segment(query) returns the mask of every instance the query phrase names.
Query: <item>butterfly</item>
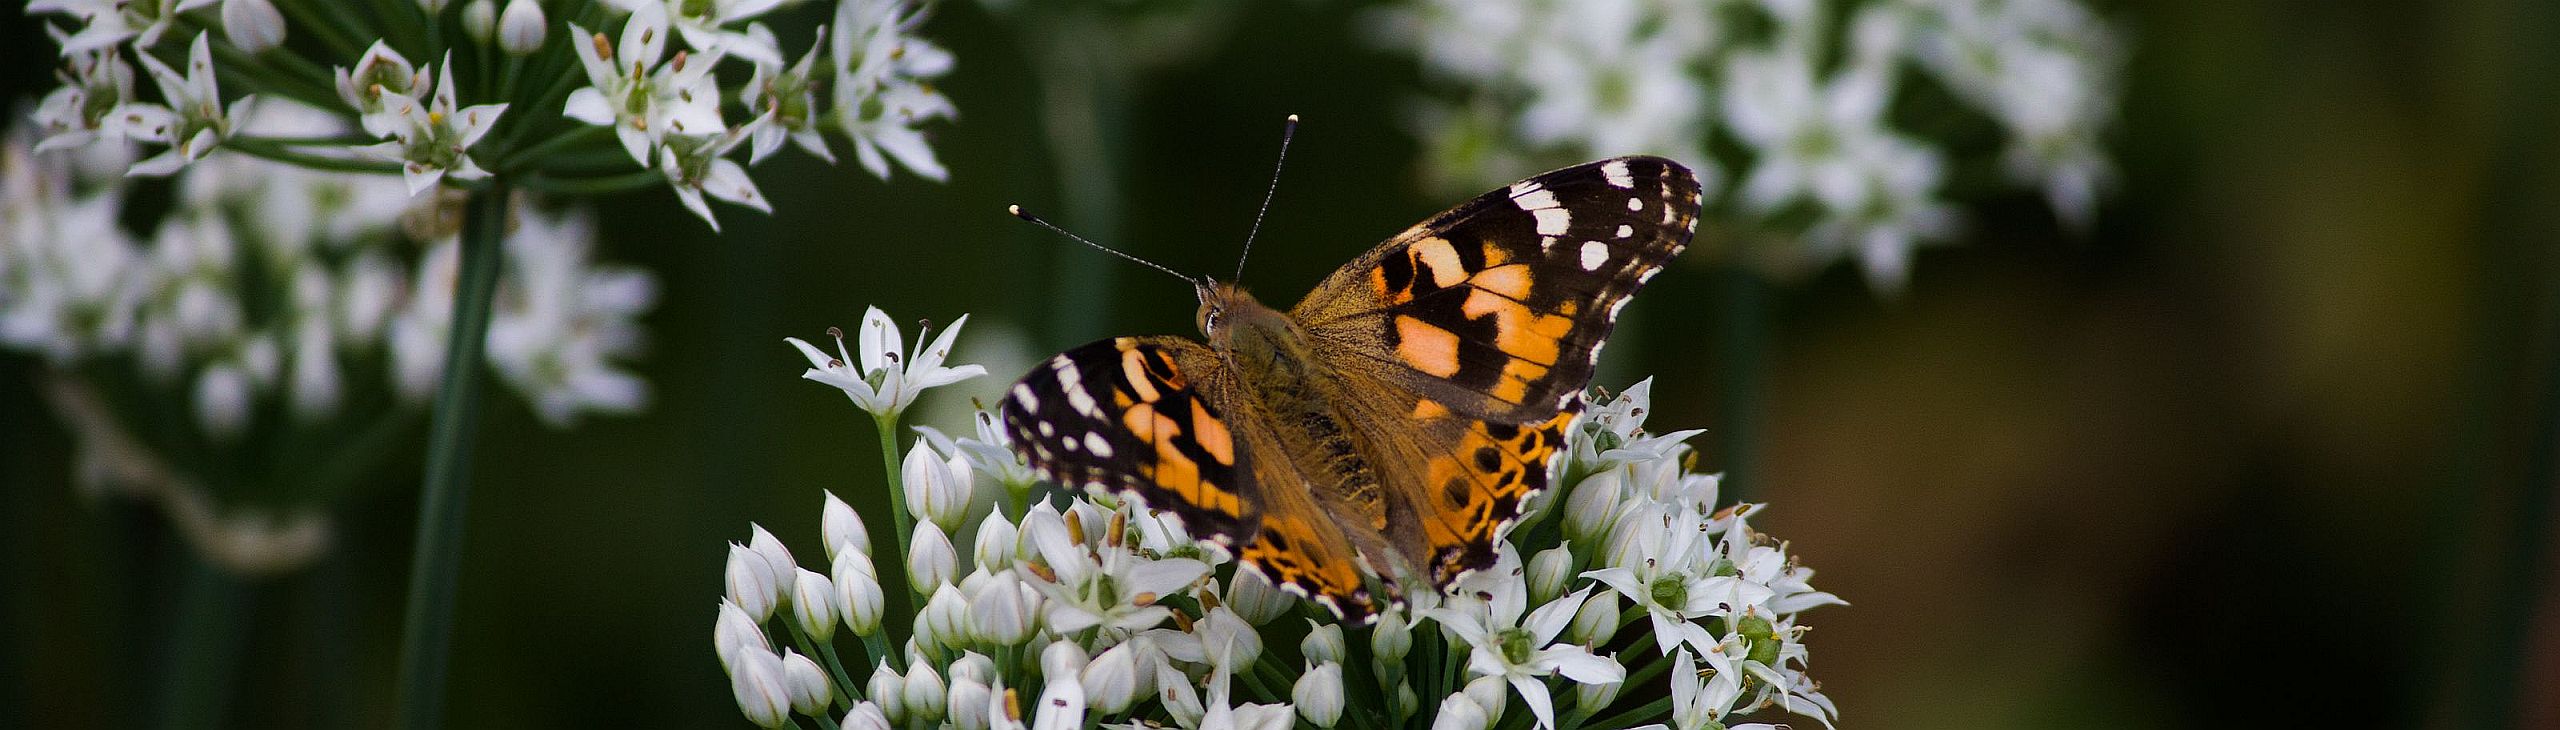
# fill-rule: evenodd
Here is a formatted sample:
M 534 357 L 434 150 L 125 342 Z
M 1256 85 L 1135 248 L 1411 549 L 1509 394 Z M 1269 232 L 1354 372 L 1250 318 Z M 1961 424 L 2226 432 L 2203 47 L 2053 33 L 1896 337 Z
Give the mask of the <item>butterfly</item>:
M 1358 625 L 1373 619 L 1379 603 L 1364 575 L 1380 575 L 1387 599 L 1403 593 L 1395 578 L 1441 587 L 1496 562 L 1498 542 L 1542 489 L 1620 310 L 1689 241 L 1700 211 L 1701 187 L 1691 170 L 1665 158 L 1637 156 L 1598 161 L 1541 174 L 1474 198 L 1388 239 L 1332 273 L 1286 313 L 1269 307 L 1235 284 L 1198 278 L 1196 323 L 1207 342 L 1172 336 L 1115 337 L 1076 347 L 1046 360 L 1009 388 L 999 408 L 1013 449 L 1049 482 L 1127 497 L 1178 520 L 1188 532 L 1233 548 L 1242 566 Z

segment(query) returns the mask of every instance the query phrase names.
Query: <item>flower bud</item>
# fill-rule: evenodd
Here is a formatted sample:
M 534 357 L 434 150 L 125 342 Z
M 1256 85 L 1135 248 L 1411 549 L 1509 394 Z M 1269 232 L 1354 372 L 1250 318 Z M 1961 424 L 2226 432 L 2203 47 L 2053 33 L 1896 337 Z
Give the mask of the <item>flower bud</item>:
M 1544 604 L 1553 600 L 1562 593 L 1570 577 L 1573 560 L 1569 543 L 1541 551 L 1532 557 L 1526 568 L 1529 602 L 1533 605 Z
M 1391 611 L 1380 615 L 1371 633 L 1371 646 L 1373 654 L 1380 663 L 1400 664 L 1412 647 L 1413 641 L 1409 621 L 1401 612 Z
M 720 604 L 714 630 L 715 649 L 725 669 L 732 669 L 737 653 L 750 650 L 771 653 L 770 642 L 757 621 L 733 601 L 723 599 Z
M 1222 606 L 1211 610 L 1202 618 L 1195 632 L 1199 636 L 1210 663 L 1215 666 L 1236 670 L 1249 667 L 1259 658 L 1263 647 L 1261 637 L 1252 625 L 1246 622 L 1232 611 Z
M 1346 705 L 1341 666 L 1333 661 L 1325 661 L 1302 674 L 1293 686 L 1291 696 L 1299 715 L 1309 723 L 1321 728 L 1331 728 L 1339 722 Z
M 871 701 L 859 701 L 854 704 L 843 717 L 839 725 L 842 730 L 895 730 L 879 704 Z
M 1502 715 L 1510 689 L 1504 677 L 1493 675 L 1479 676 L 1464 686 L 1461 692 L 1483 711 L 1487 724 L 1498 722 Z
M 859 514 L 847 503 L 830 491 L 826 492 L 822 510 L 822 533 L 830 559 L 848 548 L 867 556 L 872 552 L 872 547 L 867 528 Z
M 1394 698 L 1394 710 L 1397 717 L 1410 717 L 1418 710 L 1419 702 L 1417 694 L 1409 682 L 1399 682 Z
M 1566 498 L 1564 517 L 1564 532 L 1569 541 L 1586 545 L 1604 545 L 1625 491 L 1622 470 L 1610 469 L 1589 476 L 1573 486 Z
M 911 588 L 920 593 L 930 592 L 937 585 L 949 585 L 957 576 L 957 555 L 944 530 L 932 522 L 920 522 L 915 525 L 909 548 L 907 569 Z
M 1013 523 L 1006 520 L 1000 512 L 991 512 L 982 523 L 973 541 L 972 558 L 979 567 L 990 573 L 1000 572 L 1012 566 L 1016 559 L 1017 531 Z
M 926 662 L 919 661 L 913 664 L 904 678 L 902 689 L 905 708 L 911 724 L 932 725 L 944 720 L 948 691 L 941 676 Z
M 547 33 L 547 19 L 538 0 L 510 0 L 499 19 L 498 44 L 507 53 L 520 56 L 528 55 L 540 49 Z
M 1240 617 L 1257 626 L 1265 624 L 1286 612 L 1295 604 L 1296 599 L 1280 590 L 1258 570 L 1241 567 L 1230 581 L 1226 593 L 1221 596 Z
M 963 677 L 954 673 L 947 696 L 948 720 L 949 726 L 958 730 L 987 730 L 990 726 L 989 708 L 991 688 L 984 679 L 972 677 Z
M 430 16 L 440 15 L 447 5 L 449 0 L 416 0 L 417 4 Z
M 880 660 L 871 676 L 866 683 L 865 689 L 870 699 L 878 704 L 884 718 L 893 725 L 903 726 L 906 718 L 903 690 L 904 676 L 890 669 L 885 660 Z
M 1040 664 L 1045 677 L 1052 683 L 1062 678 L 1077 679 L 1092 660 L 1081 647 L 1070 641 L 1053 642 L 1040 653 Z
M 1037 709 L 1032 714 L 1032 722 L 1029 730 L 1079 730 L 1083 727 L 1086 713 L 1085 693 L 1075 673 L 1052 675 L 1046 682 L 1041 695 L 1037 700 Z M 1063 646 L 1070 642 L 1058 642 Z
M 975 645 L 969 602 L 955 586 L 944 585 L 936 589 L 917 618 L 913 638 L 922 646 L 960 648 Z
M 1022 643 L 1037 629 L 1038 594 L 1025 591 L 1028 587 L 1008 572 L 986 582 L 969 602 L 971 615 L 975 625 L 977 638 L 994 645 L 1012 646 Z
M 466 36 L 476 43 L 485 44 L 492 43 L 496 22 L 496 10 L 492 0 L 468 0 L 461 11 L 461 24 Z
M 965 460 L 957 457 L 945 459 L 927 443 L 919 442 L 906 456 L 901 471 L 909 512 L 920 522 L 932 522 L 947 532 L 957 530 L 968 509 L 973 485 L 973 478 Z
M 1483 730 L 1490 725 L 1490 720 L 1480 705 L 1463 693 L 1454 693 L 1443 698 L 1431 730 Z
M 831 640 L 838 621 L 839 592 L 826 576 L 804 569 L 798 569 L 791 603 L 793 615 L 801 627 L 817 641 L 824 642 Z
M 1138 641 L 1130 641 L 1114 645 L 1097 656 L 1081 670 L 1080 679 L 1085 690 L 1087 705 L 1105 715 L 1115 715 L 1125 711 L 1138 700 L 1143 691 L 1138 676 L 1139 668 L 1136 661 Z
M 843 550 L 836 558 L 832 571 L 832 581 L 837 593 L 838 608 L 847 627 L 858 635 L 869 636 L 877 633 L 884 608 L 885 595 L 868 557 L 862 553 L 852 550 Z
M 781 664 L 783 681 L 791 708 L 802 715 L 818 716 L 826 711 L 833 702 L 832 685 L 825 673 L 813 660 L 792 650 L 785 650 Z
M 770 618 L 780 599 L 779 581 L 772 572 L 770 563 L 749 548 L 732 543 L 725 573 L 727 599 L 741 608 L 759 624 Z
M 1341 662 L 1348 651 L 1341 624 L 1336 623 L 1320 623 L 1310 620 L 1310 629 L 1306 637 L 1301 641 L 1300 649 L 1305 661 L 1317 664 Z
M 1624 685 L 1623 681 L 1611 682 L 1575 682 L 1576 708 L 1587 708 L 1594 712 L 1607 708 L 1610 704 L 1614 703 Z
M 769 728 L 778 727 L 787 722 L 791 699 L 785 685 L 781 658 L 768 651 L 740 651 L 731 672 L 733 693 L 745 717 L 758 726 Z
M 251 54 L 257 54 L 281 44 L 286 35 L 286 22 L 277 9 L 267 0 L 224 0 L 219 12 L 226 38 L 235 46 Z
M 1565 635 L 1571 643 L 1584 646 L 1598 646 L 1606 644 L 1612 639 L 1621 622 L 1621 611 L 1618 594 L 1613 591 L 1598 591 L 1589 597 L 1575 615 L 1567 630 Z
M 747 546 L 767 561 L 772 574 L 779 580 L 788 578 L 798 566 L 791 553 L 778 538 L 761 526 L 751 523 L 751 537 Z

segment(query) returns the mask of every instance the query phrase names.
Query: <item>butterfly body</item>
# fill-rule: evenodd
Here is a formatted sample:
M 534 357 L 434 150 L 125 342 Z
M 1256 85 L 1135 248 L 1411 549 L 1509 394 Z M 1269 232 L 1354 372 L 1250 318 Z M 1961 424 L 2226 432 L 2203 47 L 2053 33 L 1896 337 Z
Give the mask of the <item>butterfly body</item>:
M 1688 170 L 1665 159 L 1632 156 L 1565 168 L 1486 194 L 1399 234 L 1343 267 L 1287 312 L 1265 306 L 1237 286 L 1197 281 L 1203 343 L 1179 337 L 1119 337 L 1091 343 L 1053 357 L 1012 386 L 1002 408 L 1015 449 L 1053 482 L 1124 494 L 1179 518 L 1191 532 L 1239 548 L 1240 562 L 1349 619 L 1365 620 L 1376 608 L 1365 574 L 1385 576 L 1391 597 L 1405 584 L 1439 586 L 1494 563 L 1497 542 L 1530 497 L 1547 486 L 1548 470 L 1620 306 L 1688 242 L 1699 206 L 1699 186 Z

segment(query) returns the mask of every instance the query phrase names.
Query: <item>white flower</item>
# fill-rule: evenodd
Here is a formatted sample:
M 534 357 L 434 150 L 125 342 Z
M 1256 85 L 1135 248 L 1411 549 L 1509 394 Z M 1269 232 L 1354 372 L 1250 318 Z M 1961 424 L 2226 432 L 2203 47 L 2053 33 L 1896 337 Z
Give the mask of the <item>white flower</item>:
M 1712 642 L 1703 629 L 1689 622 L 1714 610 L 1720 596 L 1711 583 L 1716 579 L 1705 559 L 1705 520 L 1691 508 L 1656 504 L 1637 509 L 1621 524 L 1610 567 L 1582 574 L 1599 581 L 1645 610 L 1651 619 L 1655 641 L 1665 654 L 1680 642 L 1703 644 Z
M 446 176 L 467 180 L 478 180 L 490 175 L 469 156 L 468 149 L 491 129 L 508 105 L 502 103 L 459 108 L 449 54 L 431 102 L 423 103 L 404 94 L 384 92 L 380 100 L 386 112 L 399 120 L 392 133 L 398 140 L 365 148 L 366 153 L 378 158 L 402 163 L 405 181 L 412 196 L 436 185 Z
M 729 53 L 761 63 L 779 64 L 781 56 L 768 37 L 761 39 L 724 28 L 730 24 L 744 22 L 768 12 L 780 4 L 782 0 L 605 0 L 606 4 L 637 14 L 654 8 L 672 21 L 687 43 L 697 50 L 707 53 Z
M 623 29 L 618 47 L 609 43 L 603 35 L 570 23 L 574 47 L 591 85 L 573 91 L 564 106 L 565 115 L 590 124 L 610 125 L 635 163 L 654 168 L 660 162 L 653 150 L 670 135 L 717 135 L 727 130 L 718 110 L 719 93 L 711 70 L 720 58 L 715 51 L 698 58 L 679 51 L 671 61 L 660 65 L 668 32 L 666 12 L 655 3 L 636 7 Z
M 1241 568 L 1235 571 L 1221 597 L 1225 599 L 1226 605 L 1247 621 L 1257 626 L 1268 623 L 1297 605 L 1297 599 L 1280 590 L 1259 569 Z
M 981 522 L 974 538 L 972 553 L 973 560 L 981 570 L 992 572 L 1004 571 L 1012 567 L 1015 561 L 1018 534 L 1013 524 L 1005 519 L 1001 511 L 992 511 Z
M 363 55 L 354 68 L 338 67 L 334 69 L 336 87 L 341 99 L 358 111 L 360 124 L 366 132 L 377 137 L 391 137 L 400 130 L 404 119 L 383 103 L 384 95 L 419 96 L 430 82 L 428 70 L 414 67 L 409 61 L 385 42 L 377 40 Z
M 1529 595 L 1532 602 L 1544 602 L 1552 600 L 1561 592 L 1570 579 L 1573 557 L 1568 543 L 1536 553 L 1529 561 L 1524 576 L 1529 585 Z
M 63 69 L 59 72 L 63 85 L 47 95 L 41 102 L 33 118 L 46 136 L 35 148 L 38 153 L 81 146 L 97 140 L 113 141 L 121 138 L 121 126 L 113 122 L 114 111 L 134 98 L 134 73 L 119 47 L 108 46 L 88 51 L 65 54 Z M 48 26 L 47 30 L 61 40 L 60 30 Z
M 834 112 L 845 134 L 853 141 L 857 159 L 872 173 L 885 179 L 890 173 L 888 158 L 892 157 L 916 174 L 934 180 L 947 179 L 947 172 L 937 160 L 917 126 L 933 119 L 955 116 L 957 108 L 923 81 L 947 73 L 952 63 L 949 52 L 908 34 L 923 18 L 921 10 L 912 10 L 904 0 L 856 0 L 839 4 L 835 18 L 831 60 L 835 78 L 833 93 Z
M 752 134 L 750 163 L 759 163 L 788 140 L 813 155 L 832 163 L 834 159 L 818 127 L 821 112 L 815 99 L 813 69 L 825 45 L 826 27 L 820 26 L 812 46 L 797 62 L 785 69 L 779 62 L 755 64 L 754 75 L 740 92 L 742 102 L 751 111 L 770 115 L 773 122 L 756 128 Z M 759 24 L 750 28 L 750 34 L 768 45 L 772 43 L 769 31 Z
M 253 96 L 243 96 L 226 108 L 222 103 L 206 36 L 200 33 L 190 47 L 184 76 L 146 53 L 140 59 L 152 76 L 166 104 L 126 103 L 116 113 L 123 135 L 136 140 L 170 145 L 169 150 L 134 164 L 129 174 L 148 176 L 168 175 L 209 153 L 233 132 L 233 120 L 245 114 Z
M 874 306 L 866 311 L 859 333 L 859 359 L 846 353 L 841 330 L 829 330 L 837 345 L 837 354 L 832 357 L 796 337 L 785 339 L 807 357 L 813 366 L 802 377 L 842 389 L 858 407 L 879 417 L 895 417 L 926 390 L 986 374 L 984 367 L 972 364 L 947 367 L 943 364 L 968 316 L 963 314 L 928 345 L 924 341 L 925 330 L 919 329 L 917 348 L 911 353 L 900 353 L 904 342 L 898 329 L 883 311 Z
M 944 453 L 955 453 L 965 458 L 971 470 L 998 483 L 1017 496 L 1025 494 L 1039 481 L 1039 476 L 1009 447 L 1010 439 L 995 413 L 983 410 L 974 410 L 972 418 L 976 432 L 975 436 L 952 437 L 930 426 L 916 426 L 917 430 L 925 441 Z
M 30 0 L 25 7 L 26 14 L 62 13 L 79 18 L 84 24 L 79 32 L 60 40 L 65 55 L 108 47 L 130 39 L 137 48 L 146 49 L 158 44 L 160 36 L 169 29 L 180 14 L 212 4 L 215 0 Z
M 1010 646 L 1022 644 L 1040 628 L 1041 594 L 1008 572 L 996 574 L 979 588 L 969 603 L 978 638 L 991 644 Z M 1062 642 L 1059 646 L 1073 646 Z
M 716 233 L 720 225 L 704 199 L 706 195 L 770 214 L 772 208 L 741 164 L 724 156 L 748 139 L 754 131 L 770 125 L 772 117 L 769 113 L 744 126 L 707 135 L 670 134 L 664 137 L 658 149 L 658 168 L 686 208 L 707 222 Z
M 1127 710 L 1150 689 L 1154 677 L 1153 663 L 1142 663 L 1140 656 L 1152 647 L 1145 639 L 1135 639 L 1114 645 L 1097 656 L 1081 671 L 1080 684 L 1086 689 L 1086 704 L 1104 715 L 1115 715 Z
M 1048 598 L 1046 619 L 1054 632 L 1070 633 L 1098 626 L 1117 631 L 1134 631 L 1154 626 L 1170 618 L 1170 610 L 1157 601 L 1185 589 L 1208 573 L 1208 567 L 1200 561 L 1182 558 L 1151 559 L 1138 555 L 1108 535 L 1097 545 L 1087 545 L 1071 539 L 1066 524 L 1056 511 L 1036 508 L 1027 515 L 1021 528 L 1022 538 L 1034 544 L 1055 579 L 1032 581 Z
M 955 665 L 946 702 L 949 715 L 946 719 L 949 727 L 955 730 L 986 730 L 989 726 L 990 695 L 991 689 L 987 682 L 993 676 L 979 676 L 960 673 Z
M 1472 647 L 1467 664 L 1470 672 L 1484 676 L 1498 676 L 1506 679 L 1536 714 L 1541 728 L 1554 728 L 1553 703 L 1542 677 L 1559 674 L 1575 682 L 1623 681 L 1625 672 L 1616 662 L 1592 655 L 1588 649 L 1569 645 L 1551 646 L 1583 602 L 1587 588 L 1538 608 L 1522 619 L 1526 604 L 1525 587 L 1517 580 L 1503 581 L 1481 613 L 1445 608 L 1427 610 L 1425 614 Z
M 558 427 L 573 424 L 581 413 L 631 413 L 646 407 L 651 396 L 648 384 L 617 362 L 637 354 L 646 345 L 645 332 L 636 319 L 654 306 L 658 287 L 652 274 L 636 267 L 601 265 L 592 259 L 597 234 L 593 216 L 583 210 L 548 213 L 530 205 L 519 207 L 515 230 L 506 240 L 509 287 L 490 326 L 488 358 L 504 381 L 525 395 L 546 422 Z

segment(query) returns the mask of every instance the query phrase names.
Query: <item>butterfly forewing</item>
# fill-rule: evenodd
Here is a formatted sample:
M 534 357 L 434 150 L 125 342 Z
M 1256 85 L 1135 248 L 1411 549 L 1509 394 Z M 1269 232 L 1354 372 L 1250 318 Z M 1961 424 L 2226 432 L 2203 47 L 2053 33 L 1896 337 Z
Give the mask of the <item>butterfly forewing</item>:
M 1210 401 L 1204 389 L 1228 376 L 1218 357 L 1202 344 L 1175 337 L 1121 337 L 1094 342 L 1059 354 L 1042 363 L 1009 390 L 1000 409 L 1014 447 L 1047 481 L 1134 497 L 1148 507 L 1178 516 L 1189 533 L 1231 545 L 1251 535 L 1259 504 L 1253 497 L 1247 456 L 1221 412 Z
M 1588 384 L 1597 356 L 1625 302 L 1688 244 L 1698 216 L 1701 190 L 1692 172 L 1675 162 L 1656 157 L 1626 157 L 1555 170 L 1485 194 L 1416 226 L 1338 270 L 1293 310 L 1316 345 L 1341 358 L 1380 362 L 1400 381 L 1460 415 L 1514 422 L 1546 419 Z

